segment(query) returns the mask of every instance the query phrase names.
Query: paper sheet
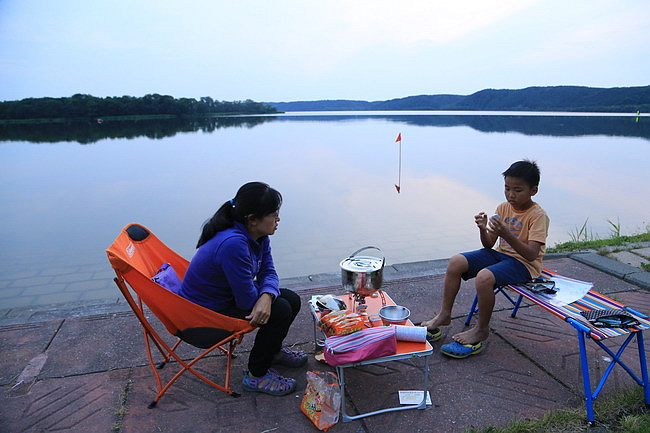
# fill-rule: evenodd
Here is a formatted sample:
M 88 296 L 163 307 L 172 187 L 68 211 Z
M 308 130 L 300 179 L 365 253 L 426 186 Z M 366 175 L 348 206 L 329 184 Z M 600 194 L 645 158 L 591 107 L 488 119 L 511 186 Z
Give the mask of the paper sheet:
M 584 297 L 589 290 L 593 287 L 593 283 L 578 281 L 574 281 L 558 278 L 551 278 L 555 283 L 555 287 L 558 292 L 552 295 L 542 294 L 537 295 L 556 307 L 562 307 Z
M 411 405 L 418 404 L 422 401 L 423 391 L 413 390 L 398 390 L 400 404 L 405 405 Z M 426 400 L 426 405 L 430 405 L 432 404 L 429 391 L 427 391 Z

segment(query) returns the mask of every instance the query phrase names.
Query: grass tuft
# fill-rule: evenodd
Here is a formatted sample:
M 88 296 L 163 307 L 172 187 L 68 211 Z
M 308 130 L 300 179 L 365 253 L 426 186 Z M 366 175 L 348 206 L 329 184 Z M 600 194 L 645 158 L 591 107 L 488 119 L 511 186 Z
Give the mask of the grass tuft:
M 469 432 L 492 433 L 588 433 L 645 433 L 650 432 L 650 413 L 645 406 L 642 387 L 635 387 L 631 389 L 626 389 L 603 400 L 597 400 L 594 406 L 596 425 L 592 427 L 587 424 L 584 406 L 577 408 L 568 408 L 552 412 L 537 420 L 523 420 L 515 422 L 504 428 L 488 427 L 481 430 L 469 430 Z

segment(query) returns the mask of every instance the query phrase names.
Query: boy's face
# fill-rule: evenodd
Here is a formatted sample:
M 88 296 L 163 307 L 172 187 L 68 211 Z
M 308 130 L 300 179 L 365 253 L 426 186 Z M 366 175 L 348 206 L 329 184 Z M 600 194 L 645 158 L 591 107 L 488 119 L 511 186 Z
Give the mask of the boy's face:
M 519 211 L 523 211 L 532 206 L 532 198 L 538 191 L 538 186 L 531 187 L 524 179 L 516 177 L 506 176 L 505 179 L 505 183 L 504 192 L 506 200 L 512 205 L 515 210 Z

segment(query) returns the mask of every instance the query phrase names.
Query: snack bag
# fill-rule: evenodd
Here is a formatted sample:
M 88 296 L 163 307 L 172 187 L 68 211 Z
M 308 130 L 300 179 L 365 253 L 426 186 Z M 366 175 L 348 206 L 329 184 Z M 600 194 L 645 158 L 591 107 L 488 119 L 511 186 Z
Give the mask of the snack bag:
M 345 335 L 364 329 L 365 326 L 364 321 L 364 316 L 357 313 L 350 312 L 345 310 L 343 311 L 334 311 L 322 317 L 320 321 L 321 327 L 327 336 L 338 335 Z
M 301 405 L 301 410 L 314 424 L 320 430 L 325 431 L 338 422 L 341 402 L 341 397 L 337 374 L 332 372 L 314 371 L 307 371 L 307 385 Z

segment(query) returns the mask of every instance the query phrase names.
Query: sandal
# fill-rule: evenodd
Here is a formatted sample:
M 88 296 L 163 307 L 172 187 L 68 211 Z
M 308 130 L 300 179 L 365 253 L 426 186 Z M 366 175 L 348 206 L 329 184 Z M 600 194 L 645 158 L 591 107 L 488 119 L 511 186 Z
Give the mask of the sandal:
M 479 342 L 475 344 L 468 344 L 464 345 L 455 341 L 444 345 L 440 346 L 440 351 L 444 354 L 453 358 L 462 359 L 480 353 L 483 349 L 484 346 L 482 342 Z
M 252 376 L 248 371 L 244 371 L 244 376 L 242 381 L 242 385 L 245 390 L 253 392 L 260 392 L 277 396 L 282 396 L 292 393 L 295 389 L 296 384 L 295 379 L 283 377 L 275 369 L 268 369 L 266 375 L 259 377 Z
M 435 328 L 431 331 L 427 330 L 426 340 L 430 343 L 436 342 L 436 341 L 440 340 L 442 336 L 442 332 L 440 328 Z
M 306 354 L 302 352 L 292 350 L 286 347 L 282 347 L 280 351 L 275 354 L 273 360 L 273 364 L 277 364 L 289 367 L 300 367 L 306 364 L 308 358 Z
M 429 343 L 432 343 L 437 341 L 440 340 L 441 336 L 442 336 L 442 332 L 440 328 L 435 328 L 431 330 L 430 331 L 427 327 L 427 333 L 426 338 Z M 422 324 L 427 321 L 425 321 L 415 324 L 415 326 L 426 326 Z

